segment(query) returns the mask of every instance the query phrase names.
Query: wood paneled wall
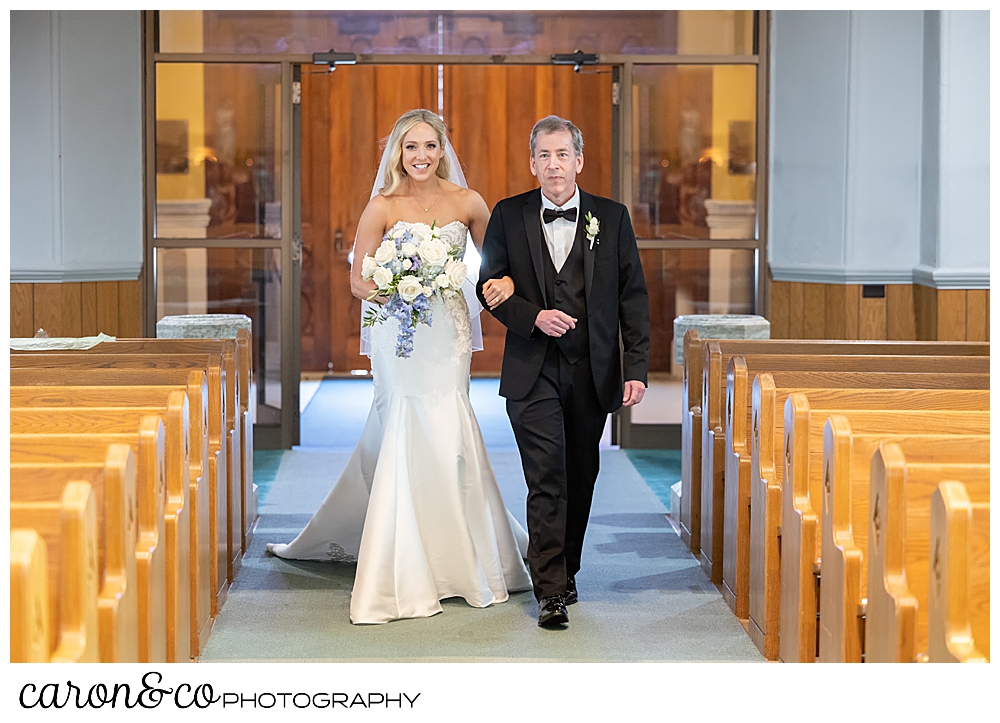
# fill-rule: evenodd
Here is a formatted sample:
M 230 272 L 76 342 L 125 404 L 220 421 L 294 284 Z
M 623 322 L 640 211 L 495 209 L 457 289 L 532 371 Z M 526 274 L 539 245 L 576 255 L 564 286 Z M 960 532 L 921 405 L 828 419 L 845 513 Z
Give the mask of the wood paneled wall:
M 916 314 L 917 338 L 923 340 L 950 340 L 989 341 L 989 289 L 937 289 L 913 285 Z
M 11 338 L 33 337 L 38 329 L 42 328 L 52 337 L 69 337 L 92 336 L 102 333 L 118 337 L 139 337 L 143 336 L 142 321 L 143 307 L 140 280 L 129 281 L 48 283 L 14 283 L 10 284 L 11 298 Z
M 989 290 L 936 289 L 914 284 L 885 284 L 883 296 L 866 296 L 863 285 L 770 281 L 770 317 L 772 338 L 841 339 L 874 340 L 950 340 L 989 341 Z

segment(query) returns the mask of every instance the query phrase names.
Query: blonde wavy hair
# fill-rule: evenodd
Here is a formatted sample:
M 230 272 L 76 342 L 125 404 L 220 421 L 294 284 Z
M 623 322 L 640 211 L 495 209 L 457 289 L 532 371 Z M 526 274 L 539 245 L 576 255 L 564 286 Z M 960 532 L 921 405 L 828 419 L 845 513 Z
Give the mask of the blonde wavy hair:
M 384 184 L 378 193 L 384 196 L 392 195 L 403 185 L 407 175 L 402 165 L 402 143 L 405 136 L 412 128 L 421 123 L 427 123 L 436 132 L 442 153 L 436 172 L 437 177 L 447 180 L 450 175 L 450 164 L 447 154 L 444 153 L 447 129 L 445 124 L 437 114 L 425 109 L 416 109 L 404 113 L 396 122 L 386 142 L 384 153 L 389 154 L 386 162 Z

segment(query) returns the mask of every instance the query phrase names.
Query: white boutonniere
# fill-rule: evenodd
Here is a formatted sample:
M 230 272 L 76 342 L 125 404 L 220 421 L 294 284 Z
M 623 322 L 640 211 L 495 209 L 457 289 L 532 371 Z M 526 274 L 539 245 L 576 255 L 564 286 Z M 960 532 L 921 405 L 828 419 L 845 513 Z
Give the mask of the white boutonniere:
M 599 221 L 589 210 L 585 217 L 586 224 L 586 233 L 589 243 L 589 247 L 592 251 L 594 244 L 600 229 Z

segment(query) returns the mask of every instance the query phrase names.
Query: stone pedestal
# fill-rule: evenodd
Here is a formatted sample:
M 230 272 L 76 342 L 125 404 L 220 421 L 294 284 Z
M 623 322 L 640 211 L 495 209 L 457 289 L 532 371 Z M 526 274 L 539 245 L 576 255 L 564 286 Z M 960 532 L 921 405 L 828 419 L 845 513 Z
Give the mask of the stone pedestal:
M 684 335 L 688 329 L 696 328 L 703 339 L 770 339 L 770 325 L 767 319 L 758 315 L 685 315 L 674 318 L 674 362 L 678 365 L 683 364 L 683 347 Z
M 174 199 L 157 201 L 156 238 L 207 238 L 207 227 L 210 221 L 209 211 L 211 206 L 211 200 L 207 198 L 200 199 Z
M 165 316 L 158 321 L 156 327 L 156 338 L 172 338 L 176 339 L 187 338 L 235 338 L 238 330 L 244 328 L 252 333 L 252 322 L 250 318 L 241 314 L 193 314 L 189 315 L 181 315 Z
M 711 199 L 706 199 L 704 203 L 707 214 L 706 222 L 709 228 L 711 239 L 755 239 L 755 202 L 749 200 L 743 201 Z

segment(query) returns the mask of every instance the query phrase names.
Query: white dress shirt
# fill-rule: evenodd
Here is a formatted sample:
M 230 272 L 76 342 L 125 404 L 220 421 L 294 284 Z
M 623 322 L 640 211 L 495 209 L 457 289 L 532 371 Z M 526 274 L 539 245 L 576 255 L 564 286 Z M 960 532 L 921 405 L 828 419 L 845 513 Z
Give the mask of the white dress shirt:
M 543 231 L 547 247 L 557 273 L 560 271 L 572 249 L 576 234 L 577 225 L 580 221 L 580 193 L 578 185 L 573 196 L 561 207 L 557 206 L 542 193 L 542 208 L 540 215 L 547 209 L 560 210 L 577 209 L 577 222 L 571 222 L 563 218 L 558 218 L 550 223 L 546 223 L 542 220 Z

